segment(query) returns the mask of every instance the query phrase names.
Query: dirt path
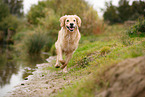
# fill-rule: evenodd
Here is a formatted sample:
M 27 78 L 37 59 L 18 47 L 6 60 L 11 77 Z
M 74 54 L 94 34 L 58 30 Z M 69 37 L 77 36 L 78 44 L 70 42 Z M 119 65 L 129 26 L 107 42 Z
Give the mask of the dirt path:
M 38 69 L 34 72 L 33 71 L 33 75 L 28 76 L 28 80 L 24 80 L 21 84 L 21 85 L 16 86 L 14 90 L 12 92 L 8 93 L 9 94 L 5 97 L 46 97 L 54 95 L 59 91 L 61 91 L 61 89 L 72 84 L 71 82 L 73 79 L 73 81 L 78 79 L 77 77 L 69 76 L 67 76 L 67 73 L 64 77 L 64 73 L 63 75 L 62 70 L 60 71 L 55 71 L 53 72 L 46 68 L 52 67 L 54 65 L 52 64 L 55 59 L 55 57 L 49 57 L 49 59 L 47 59 L 48 63 L 38 64 L 37 65 Z M 80 80 L 81 77 L 79 77 Z

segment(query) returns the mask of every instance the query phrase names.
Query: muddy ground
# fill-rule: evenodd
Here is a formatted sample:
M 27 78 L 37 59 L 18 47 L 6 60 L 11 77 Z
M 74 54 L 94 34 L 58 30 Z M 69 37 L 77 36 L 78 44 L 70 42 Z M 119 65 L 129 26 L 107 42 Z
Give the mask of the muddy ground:
M 24 80 L 20 85 L 16 86 L 14 90 L 6 95 L 6 97 L 47 97 L 55 95 L 57 93 L 63 89 L 61 88 L 66 88 L 66 86 L 70 86 L 72 84 L 71 81 L 74 81 L 81 78 L 81 75 L 79 78 L 74 76 L 69 76 L 65 75 L 65 77 L 63 77 L 61 76 L 65 74 L 62 73 L 62 70 L 58 71 L 55 71 L 53 72 L 48 69 L 46 69 L 50 67 L 55 68 L 53 62 L 56 58 L 54 57 L 49 57 L 49 59 L 47 59 L 48 63 L 38 64 L 37 65 L 38 69 L 34 72 L 33 71 L 33 75 L 27 76 L 28 80 Z

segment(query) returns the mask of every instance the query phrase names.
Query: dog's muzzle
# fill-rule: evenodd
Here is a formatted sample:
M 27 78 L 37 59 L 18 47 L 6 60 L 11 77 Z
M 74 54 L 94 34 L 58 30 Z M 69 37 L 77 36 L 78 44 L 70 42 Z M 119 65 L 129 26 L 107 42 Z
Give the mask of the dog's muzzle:
M 68 30 L 72 32 L 73 30 L 74 32 L 75 27 L 73 23 L 69 23 L 71 24 L 68 26 L 66 26 Z

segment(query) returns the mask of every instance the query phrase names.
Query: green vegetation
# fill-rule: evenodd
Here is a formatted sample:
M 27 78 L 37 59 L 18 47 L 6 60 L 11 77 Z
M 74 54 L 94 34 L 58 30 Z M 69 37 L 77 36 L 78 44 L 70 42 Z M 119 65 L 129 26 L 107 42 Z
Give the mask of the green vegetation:
M 23 6 L 23 0 L 1 0 L 7 7 L 8 5 L 9 11 L 12 15 L 16 15 L 20 17 L 21 16 L 23 15 L 23 10 L 22 12 Z
M 28 54 L 39 54 L 41 49 L 44 47 L 46 40 L 45 42 L 46 36 L 42 33 L 33 33 L 32 35 L 30 34 L 28 38 L 27 36 L 24 42 L 24 47 L 25 47 Z
M 144 11 L 145 7 L 145 2 L 142 0 L 136 1 L 132 1 L 134 2 L 130 5 L 129 6 L 129 1 L 127 0 L 120 0 L 119 2 L 119 6 L 117 7 L 112 4 L 112 2 L 108 3 L 106 1 L 106 7 L 107 7 L 105 11 L 104 10 L 104 14 L 103 16 L 105 21 L 109 21 L 110 24 L 118 23 L 122 23 L 129 20 L 135 20 L 139 18 L 140 17 L 144 17 L 145 15 Z
M 12 38 L 17 31 L 18 27 L 18 26 L 22 24 L 19 19 L 21 15 L 22 17 L 23 13 L 22 9 L 23 5 L 22 4 L 23 0 L 0 0 L 0 7 L 1 5 L 0 12 L 0 44 L 5 43 L 14 43 Z M 18 17 L 19 15 L 19 18 Z
M 77 49 L 68 65 L 70 67 L 74 67 L 74 68 L 70 70 L 68 74 L 65 75 L 70 76 L 77 76 L 75 77 L 85 76 L 84 78 L 78 81 L 72 82 L 73 85 L 71 85 L 68 87 L 64 88 L 62 92 L 61 92 L 54 96 L 57 97 L 94 97 L 95 95 L 95 93 L 97 93 L 103 89 L 109 87 L 109 83 L 104 77 L 104 72 L 109 68 L 113 66 L 119 62 L 122 61 L 127 58 L 132 58 L 145 55 L 145 38 L 143 37 L 136 37 L 132 38 L 128 37 L 129 38 L 120 39 L 125 36 L 123 35 L 129 35 L 127 34 L 126 33 L 126 29 L 124 29 L 124 26 L 120 25 L 113 25 L 115 26 L 108 27 L 108 28 L 103 35 L 101 35 L 98 37 L 96 36 L 98 39 L 99 37 L 98 41 L 91 42 L 92 38 L 91 41 L 89 38 L 88 43 L 84 44 L 80 44 L 79 48 Z M 127 45 L 122 42 L 126 40 L 127 41 L 132 41 L 132 43 Z M 81 41 L 85 41 L 85 38 L 83 37 Z M 113 32 L 119 33 L 115 35 L 114 34 Z M 90 36 L 93 38 L 95 38 L 94 36 Z M 116 29 L 119 27 L 121 29 Z M 65 77 L 64 74 L 63 77 Z
M 7 32 L 8 29 L 12 30 L 10 29 L 16 30 L 18 28 L 19 22 L 19 20 L 14 16 L 10 15 L 4 18 L 2 18 L 2 21 L 0 23 L 0 30 L 2 30 L 6 32 Z
M 45 1 L 39 2 L 38 5 L 36 5 L 32 6 L 27 16 L 28 22 L 31 24 L 36 25 L 43 26 L 43 29 L 53 34 L 57 33 L 60 29 L 59 25 L 59 18 L 64 15 L 72 15 L 76 14 L 77 15 L 81 18 L 83 22 L 82 23 L 82 27 L 80 29 L 82 33 L 82 34 L 86 35 L 95 33 L 96 27 L 95 28 L 97 17 L 98 19 L 97 13 L 93 8 L 88 5 L 88 3 L 83 0 L 63 1 L 65 0 L 53 1 L 47 0 Z
M 139 20 L 137 24 L 130 28 L 127 33 L 129 34 L 129 36 L 133 37 L 133 36 L 137 37 L 136 36 L 144 37 L 145 35 L 145 20 L 144 19 L 140 19 L 142 20 Z

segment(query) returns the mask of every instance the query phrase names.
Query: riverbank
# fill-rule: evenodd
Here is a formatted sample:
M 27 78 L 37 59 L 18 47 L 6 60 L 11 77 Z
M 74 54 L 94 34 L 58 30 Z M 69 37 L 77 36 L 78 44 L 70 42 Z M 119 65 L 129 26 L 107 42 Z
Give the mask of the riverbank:
M 10 92 L 5 96 L 8 97 L 22 97 L 20 96 L 29 97 L 42 97 L 54 95 L 60 91 L 64 88 L 66 88 L 66 85 L 70 85 L 69 86 L 73 83 L 71 82 L 82 78 L 82 76 L 76 77 L 78 76 L 67 76 L 67 75 L 62 73 L 62 70 L 59 69 L 59 70 L 54 71 L 49 68 L 54 68 L 54 64 L 56 57 L 54 56 L 52 56 L 47 59 L 46 59 L 48 62 L 49 63 L 37 64 L 38 69 L 37 70 L 33 72 L 33 75 L 29 75 L 26 79 L 25 77 L 26 80 L 25 80 L 20 84 L 15 87 L 12 92 Z

